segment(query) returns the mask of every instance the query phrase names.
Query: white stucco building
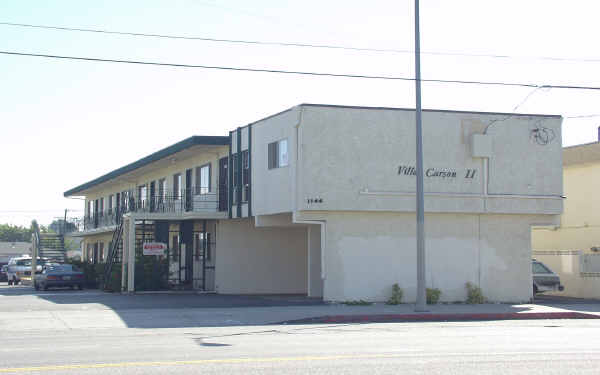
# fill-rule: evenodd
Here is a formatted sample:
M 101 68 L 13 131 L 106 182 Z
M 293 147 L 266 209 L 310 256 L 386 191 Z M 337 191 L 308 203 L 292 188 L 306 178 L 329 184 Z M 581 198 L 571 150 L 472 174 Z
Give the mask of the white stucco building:
M 358 300 L 382 301 L 388 299 L 394 282 L 402 286 L 407 303 L 416 299 L 415 142 L 415 110 L 409 109 L 351 107 L 303 104 L 234 130 L 226 137 L 191 137 L 195 140 L 166 149 L 66 192 L 65 196 L 84 195 L 89 218 L 103 210 L 107 200 L 133 199 L 140 204 L 122 203 L 120 212 L 127 226 L 123 233 L 124 287 L 133 290 L 133 250 L 139 251 L 140 222 L 152 223 L 153 239 L 165 242 L 177 254 L 176 261 L 193 269 L 176 282 L 224 293 L 300 293 L 335 301 Z M 441 289 L 443 302 L 466 299 L 465 282 L 478 285 L 489 300 L 511 302 L 531 299 L 531 226 L 554 224 L 562 211 L 562 177 L 561 116 L 553 116 L 425 110 L 423 114 L 427 273 L 427 286 Z M 118 225 L 109 222 L 104 228 L 95 224 L 81 234 L 90 243 L 111 234 Z M 179 209 L 157 210 L 168 197 L 165 191 L 173 191 L 174 202 L 183 201 Z M 214 204 L 195 208 L 212 193 Z M 210 268 L 206 268 L 206 247 L 211 246 Z M 199 268 L 203 268 L 202 283 L 194 283 Z

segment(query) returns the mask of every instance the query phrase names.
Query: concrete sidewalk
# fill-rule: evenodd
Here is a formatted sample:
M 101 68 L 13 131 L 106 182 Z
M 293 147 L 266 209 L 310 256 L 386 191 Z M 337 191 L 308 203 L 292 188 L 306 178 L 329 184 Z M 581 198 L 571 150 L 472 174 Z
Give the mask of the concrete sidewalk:
M 414 306 L 409 304 L 394 306 L 379 304 L 367 306 L 350 306 L 333 304 L 306 306 L 238 307 L 226 308 L 204 308 L 138 309 L 117 310 L 90 306 L 75 310 L 31 311 L 24 311 L 18 314 L 11 312 L 0 312 L 0 331 L 49 330 L 132 328 L 143 329 L 197 327 L 254 326 L 277 324 L 295 324 L 393 322 L 430 321 L 498 320 L 517 319 L 600 319 L 600 305 L 579 304 L 571 306 L 551 306 L 530 304 L 518 305 L 491 304 L 477 305 L 431 305 L 428 313 L 414 313 Z
M 0 288 L 0 332 L 7 331 L 125 328 L 151 329 L 156 328 L 250 326 L 274 324 L 347 323 L 382 322 L 465 321 L 472 320 L 545 319 L 600 319 L 600 301 L 592 301 L 562 298 L 540 297 L 532 304 L 485 304 L 479 305 L 457 304 L 445 304 L 429 305 L 427 313 L 416 313 L 413 304 L 404 304 L 393 306 L 380 303 L 364 306 L 325 303 L 321 301 L 300 296 L 258 296 L 157 294 L 128 296 L 91 290 L 39 292 L 27 287 Z

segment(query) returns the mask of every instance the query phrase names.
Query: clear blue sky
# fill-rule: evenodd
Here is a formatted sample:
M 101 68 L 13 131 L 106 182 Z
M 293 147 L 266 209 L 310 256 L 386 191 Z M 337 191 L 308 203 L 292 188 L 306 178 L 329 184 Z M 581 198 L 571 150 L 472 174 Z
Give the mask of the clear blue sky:
M 414 83 L 406 82 L 291 76 L 56 60 L 0 55 L 0 147 L 4 180 L 0 196 L 0 222 L 27 225 L 35 218 L 45 225 L 68 208 L 70 215 L 82 215 L 83 202 L 62 198 L 62 192 L 192 135 L 225 135 L 231 129 L 303 102 L 375 106 L 414 107 Z M 345 45 L 361 47 L 411 50 L 413 46 L 413 0 L 385 1 L 228 1 L 192 0 L 64 1 L 1 0 L 0 22 L 7 22 L 220 38 Z M 422 78 L 481 80 L 600 86 L 599 62 L 541 60 L 529 57 L 548 56 L 576 59 L 600 59 L 597 41 L 600 31 L 597 17 L 600 6 L 594 1 L 455 1 L 421 0 L 422 50 L 427 51 L 509 55 L 520 58 L 500 58 L 423 55 Z M 0 26 L 0 50 L 104 58 L 360 74 L 412 76 L 414 59 L 410 54 L 364 52 L 215 43 L 199 41 L 159 39 Z M 428 108 L 492 111 L 510 111 L 530 93 L 532 89 L 423 84 L 423 107 Z M 571 115 L 600 114 L 600 92 L 582 91 L 536 90 L 517 112 Z M 564 119 L 563 145 L 595 141 L 600 118 Z

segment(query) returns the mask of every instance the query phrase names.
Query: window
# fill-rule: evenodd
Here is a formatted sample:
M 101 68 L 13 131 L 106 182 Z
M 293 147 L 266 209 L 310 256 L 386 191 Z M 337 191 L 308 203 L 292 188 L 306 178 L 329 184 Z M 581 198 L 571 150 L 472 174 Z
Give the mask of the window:
M 211 164 L 207 164 L 196 168 L 195 183 L 196 184 L 195 193 L 196 195 L 201 194 L 208 194 L 211 190 L 210 185 L 211 187 Z
M 91 200 L 88 200 L 87 202 L 86 211 L 86 215 L 87 217 L 91 217 L 93 209 L 93 204 Z
M 249 189 L 249 154 L 248 150 L 244 150 L 243 152 L 242 150 L 242 186 L 243 190 L 242 191 L 242 199 L 243 203 L 248 201 Z
M 535 274 L 551 274 L 552 272 L 542 264 L 537 262 L 532 262 L 532 273 Z
M 181 190 L 180 192 L 181 187 L 182 177 L 180 173 L 176 173 L 178 174 L 173 175 L 173 196 L 175 200 L 181 199 L 180 198 Z
M 268 169 L 273 169 L 281 167 L 284 167 L 288 165 L 288 146 L 287 139 L 283 139 L 269 144 L 268 145 Z
M 146 208 L 147 204 L 147 187 L 146 185 L 142 185 L 138 187 L 138 202 L 139 208 L 143 209 Z
M 103 197 L 99 199 L 99 216 L 103 216 L 104 212 L 104 197 Z

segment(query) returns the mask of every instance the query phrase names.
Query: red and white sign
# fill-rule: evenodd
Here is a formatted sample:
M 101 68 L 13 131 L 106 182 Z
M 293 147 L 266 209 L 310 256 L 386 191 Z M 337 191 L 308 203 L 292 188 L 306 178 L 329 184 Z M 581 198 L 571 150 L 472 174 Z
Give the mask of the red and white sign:
M 164 255 L 165 250 L 167 249 L 167 245 L 165 243 L 155 242 L 148 242 L 143 244 L 143 255 L 153 255 L 157 256 Z

